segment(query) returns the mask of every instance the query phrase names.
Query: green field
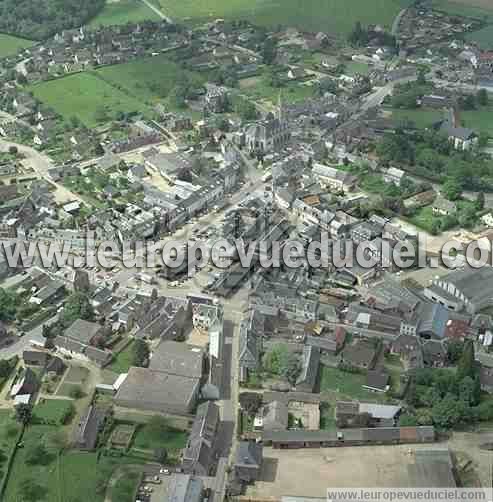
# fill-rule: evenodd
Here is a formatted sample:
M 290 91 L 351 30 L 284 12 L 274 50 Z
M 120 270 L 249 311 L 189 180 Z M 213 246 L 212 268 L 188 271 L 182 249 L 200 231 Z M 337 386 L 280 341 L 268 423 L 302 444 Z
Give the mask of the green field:
M 442 119 L 443 119 L 443 114 L 440 110 L 426 109 L 407 110 L 397 109 L 393 109 L 392 112 L 392 119 L 396 120 L 399 122 L 404 122 L 409 121 L 414 123 L 418 129 L 424 129 L 430 126 L 434 123 Z
M 185 447 L 187 440 L 187 433 L 170 427 L 166 432 L 157 436 L 155 432 L 149 427 L 145 425 L 138 427 L 133 442 L 134 447 L 142 449 L 153 449 L 163 447 L 171 453 L 175 453 Z
M 90 22 L 90 26 L 93 27 L 125 24 L 132 21 L 134 23 L 146 20 L 158 21 L 160 19 L 158 15 L 139 0 L 122 0 L 115 2 L 108 2 L 100 14 Z
M 38 404 L 34 407 L 33 414 L 35 421 L 46 424 L 59 425 L 65 424 L 73 411 L 72 401 L 59 399 L 47 399 L 43 402 Z
M 133 341 L 122 351 L 121 351 L 107 368 L 109 370 L 119 374 L 128 372 L 129 368 L 133 365 Z
M 480 133 L 482 132 L 487 134 L 491 137 L 493 137 L 493 103 L 488 106 L 479 108 L 476 110 L 469 111 L 465 111 L 461 112 L 461 117 L 462 125 L 469 128 L 473 129 Z
M 114 86 L 120 86 L 126 90 L 129 94 L 136 97 L 141 101 L 155 102 L 167 97 L 171 89 L 177 85 L 180 79 L 184 76 L 188 77 L 199 86 L 206 82 L 206 75 L 199 74 L 181 69 L 178 65 L 164 55 L 148 58 L 127 63 L 99 69 L 96 73 L 103 79 L 110 84 Z
M 493 25 L 489 25 L 478 31 L 466 34 L 466 39 L 471 42 L 475 42 L 478 43 L 479 47 L 484 50 L 488 50 L 493 49 Z
M 493 18 L 493 4 L 489 4 L 488 0 L 479 0 L 475 1 L 461 0 L 432 0 L 433 8 L 452 14 L 461 16 L 472 17 L 483 19 L 486 17 Z
M 379 24 L 389 27 L 401 8 L 409 3 L 405 0 L 270 0 L 152 0 L 156 3 L 159 1 L 162 11 L 174 19 L 189 19 L 193 21 L 213 20 L 217 18 L 249 20 L 255 24 L 274 27 L 278 25 L 291 26 L 315 32 L 319 31 L 346 34 L 352 29 L 357 20 L 365 24 Z
M 145 111 L 145 105 L 140 101 L 113 87 L 92 74 L 86 73 L 80 73 L 75 75 L 30 86 L 29 89 L 37 99 L 57 112 L 65 119 L 75 116 L 88 127 L 94 127 L 98 124 L 99 120 L 104 122 L 104 117 L 113 118 L 117 112 L 126 112 Z
M 326 393 L 337 395 L 337 399 L 344 400 L 351 399 L 367 401 L 377 401 L 385 400 L 385 395 L 380 395 L 376 393 L 365 390 L 362 386 L 366 381 L 366 375 L 357 373 L 351 373 L 340 370 L 336 368 L 325 366 L 321 366 L 320 377 L 320 390 L 321 394 Z
M 23 439 L 24 447 L 18 449 L 11 470 L 3 502 L 20 502 L 28 499 L 22 497 L 20 490 L 21 483 L 26 479 L 32 480 L 37 489 L 37 495 L 36 502 L 67 502 L 89 500 L 93 502 L 102 502 L 106 499 L 104 486 L 119 465 L 129 464 L 130 460 L 124 457 L 116 458 L 103 457 L 98 461 L 96 453 L 70 451 L 58 457 L 57 452 L 50 448 L 48 438 L 60 429 L 56 427 L 41 425 L 32 425 L 27 428 Z M 43 442 L 47 447 L 48 455 L 42 464 L 30 465 L 26 464 L 26 453 L 31 446 Z M 103 489 L 98 489 L 98 485 L 103 485 Z M 132 458 L 131 463 L 137 463 Z
M 0 34 L 0 58 L 10 56 L 16 54 L 20 50 L 32 46 L 33 42 L 28 40 L 4 34 Z

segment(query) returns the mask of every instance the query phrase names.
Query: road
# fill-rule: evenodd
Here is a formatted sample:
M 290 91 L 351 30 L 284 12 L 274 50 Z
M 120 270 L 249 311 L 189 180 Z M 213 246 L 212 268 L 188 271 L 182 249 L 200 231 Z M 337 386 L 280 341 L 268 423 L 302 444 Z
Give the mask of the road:
M 170 25 L 174 23 L 172 19 L 164 13 L 158 8 L 147 0 L 141 0 L 145 5 L 155 13 L 162 19 L 167 21 Z
M 394 20 L 392 25 L 391 34 L 395 37 L 399 36 L 398 35 L 400 23 L 403 17 L 407 11 L 407 8 L 405 8 L 400 11 Z
M 0 151 L 6 151 L 11 147 L 16 147 L 19 152 L 23 154 L 25 158 L 21 162 L 27 169 L 32 169 L 37 176 L 43 179 L 56 189 L 55 195 L 58 202 L 66 202 L 76 200 L 84 204 L 86 204 L 83 198 L 69 190 L 62 185 L 53 181 L 47 172 L 54 167 L 53 163 L 49 157 L 33 148 L 28 146 L 0 139 Z

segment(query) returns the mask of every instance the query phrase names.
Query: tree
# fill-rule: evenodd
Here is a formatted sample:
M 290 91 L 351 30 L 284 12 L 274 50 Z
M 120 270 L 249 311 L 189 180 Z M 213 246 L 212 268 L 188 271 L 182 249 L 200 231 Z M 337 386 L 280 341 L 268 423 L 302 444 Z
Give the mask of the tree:
M 132 357 L 133 365 L 138 367 L 142 367 L 146 366 L 149 360 L 150 351 L 147 343 L 140 339 L 136 339 L 133 346 L 132 353 Z
M 478 194 L 475 201 L 475 207 L 476 211 L 481 211 L 484 209 L 485 203 L 485 196 L 484 192 L 478 192 Z
M 474 346 L 472 340 L 467 340 L 464 345 L 464 349 L 461 357 L 458 364 L 457 373 L 457 379 L 461 382 L 464 378 L 469 377 L 474 378 L 476 375 L 476 370 L 474 350 Z
M 259 409 L 262 404 L 262 395 L 258 393 L 254 392 L 244 392 L 239 395 L 239 401 L 241 408 L 245 411 L 250 415 L 254 415 Z
M 2 288 L 0 288 L 0 321 L 10 321 L 14 319 L 16 314 L 18 303 L 17 295 L 13 293 L 9 292 Z
M 103 156 L 105 152 L 100 142 L 98 141 L 97 141 L 94 146 L 94 154 L 99 157 L 99 156 Z
M 54 448 L 60 452 L 67 448 L 68 442 L 66 434 L 62 431 L 58 430 L 49 435 L 48 438 L 49 445 Z
M 436 219 L 433 219 L 431 223 L 430 229 L 430 233 L 433 235 L 437 235 L 440 233 L 441 229 L 440 220 Z
M 418 421 L 416 416 L 408 413 L 400 416 L 399 421 L 399 426 L 402 427 L 418 426 Z
M 452 201 L 456 201 L 461 197 L 462 189 L 461 183 L 456 178 L 448 177 L 442 187 L 442 193 L 448 200 Z
M 7 378 L 10 374 L 12 370 L 12 366 L 9 360 L 3 359 L 1 360 L 0 361 L 0 378 Z
M 99 106 L 96 110 L 94 114 L 94 117 L 97 122 L 102 123 L 106 122 L 109 118 L 106 108 L 103 106 Z
M 453 340 L 447 344 L 447 349 L 448 359 L 450 363 L 455 365 L 460 359 L 462 355 L 464 347 L 464 343 L 459 340 Z
M 480 89 L 477 94 L 477 99 L 478 103 L 482 106 L 487 106 L 489 102 L 489 98 L 488 93 L 485 89 Z
M 154 457 L 156 461 L 162 464 L 164 464 L 168 458 L 168 454 L 166 449 L 164 448 L 158 448 L 154 450 Z
M 426 84 L 426 72 L 424 68 L 420 68 L 417 75 L 417 84 L 421 86 L 427 85 Z
M 489 134 L 483 131 L 481 131 L 479 135 L 478 142 L 479 149 L 480 148 L 484 148 L 488 146 L 489 140 Z
M 356 47 L 360 47 L 366 45 L 368 42 L 368 32 L 363 29 L 361 22 L 357 21 L 353 29 L 348 38 L 350 44 Z
M 44 444 L 42 443 L 35 443 L 26 449 L 25 458 L 26 463 L 30 465 L 42 465 L 46 463 L 49 458 L 49 454 Z
M 261 54 L 263 59 L 263 63 L 267 65 L 273 64 L 276 58 L 277 52 L 276 41 L 272 38 L 267 38 L 263 44 Z
M 8 150 L 9 152 L 9 154 L 13 155 L 17 155 L 18 153 L 18 147 L 16 146 L 10 146 Z
M 83 397 L 84 395 L 84 393 L 81 387 L 82 386 L 77 385 L 70 390 L 70 397 L 74 399 L 79 399 Z
M 465 403 L 469 406 L 475 404 L 475 384 L 474 379 L 467 375 L 464 379 L 462 379 L 459 385 L 459 398 Z
M 30 423 L 32 418 L 32 409 L 30 405 L 23 403 L 20 404 L 15 407 L 16 420 L 21 424 L 26 425 Z
M 31 478 L 25 478 L 19 482 L 19 493 L 21 497 L 21 500 L 29 502 L 35 502 L 44 498 L 45 492 L 45 488 L 39 485 L 36 481 Z
M 87 295 L 82 292 L 73 292 L 67 299 L 62 312 L 61 319 L 64 326 L 68 326 L 78 319 L 89 321 L 93 320 L 94 314 L 93 308 Z
M 291 385 L 295 385 L 299 375 L 301 371 L 301 364 L 296 354 L 291 353 L 285 366 L 282 370 L 283 375 L 288 381 Z
M 257 119 L 258 115 L 257 109 L 254 104 L 246 100 L 242 99 L 237 104 L 235 108 L 236 113 L 240 116 L 242 120 L 247 121 L 252 121 Z
M 439 427 L 445 429 L 449 429 L 460 423 L 466 416 L 467 412 L 465 403 L 457 399 L 455 395 L 449 392 L 443 399 L 438 401 L 432 408 L 432 415 L 434 424 Z

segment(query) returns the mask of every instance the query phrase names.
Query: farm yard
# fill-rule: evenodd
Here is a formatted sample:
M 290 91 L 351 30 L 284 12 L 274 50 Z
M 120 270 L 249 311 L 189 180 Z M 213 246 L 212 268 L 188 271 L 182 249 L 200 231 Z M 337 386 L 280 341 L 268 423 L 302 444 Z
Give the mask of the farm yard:
M 27 48 L 33 45 L 33 42 L 22 38 L 16 37 L 11 36 L 6 34 L 0 34 L 0 58 L 1 58 L 16 54 L 20 49 Z
M 134 23 L 146 20 L 157 21 L 160 19 L 155 12 L 144 4 L 141 0 L 120 0 L 118 1 L 107 1 L 106 5 L 99 15 L 91 21 L 90 26 L 93 27 L 125 24 L 130 22 Z
M 113 87 L 100 79 L 92 73 L 80 73 L 74 75 L 30 86 L 30 90 L 36 98 L 46 105 L 52 108 L 65 119 L 69 119 L 75 116 L 87 127 L 95 127 L 100 122 L 112 117 L 118 112 L 144 112 L 146 108 L 142 102 Z
M 370 1 L 352 0 L 275 0 L 270 1 L 260 0 L 249 1 L 245 0 L 179 0 L 153 0 L 154 3 L 158 3 L 165 14 L 178 21 L 184 19 L 195 22 L 205 21 L 217 18 L 234 19 L 245 19 L 262 26 L 291 26 L 314 32 L 321 31 L 344 35 L 350 32 L 356 21 L 366 24 L 378 24 L 390 27 L 394 18 L 403 6 L 408 4 L 407 0 L 374 0 Z

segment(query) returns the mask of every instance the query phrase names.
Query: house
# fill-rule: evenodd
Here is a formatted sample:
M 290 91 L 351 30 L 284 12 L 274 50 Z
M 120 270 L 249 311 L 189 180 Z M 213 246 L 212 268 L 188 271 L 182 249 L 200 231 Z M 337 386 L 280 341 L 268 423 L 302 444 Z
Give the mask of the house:
M 203 482 L 201 478 L 192 476 L 187 474 L 173 473 L 170 478 L 170 479 L 167 491 L 167 500 L 171 502 L 200 502 L 203 500 L 204 486 Z
M 320 349 L 312 345 L 305 345 L 303 350 L 302 367 L 301 372 L 296 382 L 296 390 L 303 392 L 313 392 L 315 385 L 317 379 L 320 361 Z
M 263 415 L 262 420 L 263 430 L 286 430 L 288 427 L 289 418 L 288 405 L 285 401 L 278 401 L 276 400 L 265 405 L 263 409 Z
M 475 314 L 481 310 L 493 306 L 493 268 L 486 265 L 478 269 L 467 266 L 455 270 L 444 276 L 433 280 L 431 285 L 425 288 L 424 292 L 424 296 L 429 299 L 446 307 L 447 309 L 458 312 L 465 310 L 470 314 Z
M 247 380 L 249 372 L 254 372 L 259 368 L 260 360 L 260 355 L 261 341 L 256 330 L 252 328 L 258 315 L 254 310 L 249 313 L 249 318 L 242 321 L 240 327 L 240 349 L 239 353 L 240 379 L 243 382 Z
M 444 198 L 440 196 L 437 197 L 432 206 L 432 210 L 435 215 L 447 216 L 452 214 L 457 211 L 457 207 L 455 203 Z
M 400 186 L 401 183 L 406 173 L 402 170 L 394 167 L 389 167 L 383 174 L 383 178 L 386 183 L 392 183 L 396 185 L 396 186 Z
M 47 352 L 33 351 L 29 350 L 25 350 L 23 353 L 24 364 L 28 366 L 39 366 L 44 368 L 50 358 L 50 354 Z
M 401 411 L 401 406 L 352 401 L 337 401 L 335 413 L 335 417 L 338 423 L 343 424 L 339 427 L 346 427 L 357 426 L 362 420 L 367 422 L 368 426 L 373 427 L 383 427 L 381 426 L 391 427 L 395 426 L 396 422 Z
M 305 68 L 297 67 L 292 67 L 294 68 L 290 68 L 287 74 L 288 79 L 293 80 L 300 80 L 304 79 L 307 75 L 305 70 L 303 69 Z
M 102 334 L 103 327 L 99 324 L 81 319 L 77 319 L 64 331 L 63 336 L 77 342 L 81 343 L 85 345 L 90 345 L 94 339 Z
M 448 139 L 453 145 L 455 149 L 463 151 L 468 150 L 474 147 L 478 143 L 479 139 L 476 133 L 472 129 L 456 126 L 452 124 L 448 119 L 442 123 L 440 127 L 440 131 L 446 135 Z
M 259 478 L 263 457 L 263 445 L 254 441 L 240 441 L 237 445 L 235 462 L 234 463 L 234 473 L 237 480 L 244 483 L 251 483 L 257 481 Z
M 335 191 L 341 191 L 346 193 L 352 191 L 356 187 L 357 181 L 357 177 L 345 171 L 328 166 L 319 163 L 315 163 L 312 169 L 312 172 L 323 188 L 329 188 Z
M 82 415 L 75 430 L 74 447 L 81 450 L 87 451 L 91 451 L 95 449 L 97 445 L 98 436 L 104 425 L 106 418 L 106 412 L 102 409 L 90 404 Z
M 365 385 L 364 383 L 362 387 L 370 391 L 384 393 L 389 389 L 390 377 L 387 373 L 381 370 L 371 370 L 367 373 Z
M 201 348 L 182 343 L 171 341 L 163 341 L 152 354 L 149 368 L 143 368 L 131 367 L 126 378 L 122 383 L 114 398 L 116 405 L 125 408 L 182 416 L 187 416 L 193 412 L 197 402 L 204 377 L 204 354 Z
M 264 431 L 262 438 L 264 445 L 283 449 L 316 448 L 346 446 L 357 446 L 387 444 L 413 444 L 434 442 L 436 438 L 434 428 L 430 426 L 422 426 L 418 427 L 384 427 L 336 430 L 327 431 L 323 430 L 316 431 L 310 430 Z
M 202 476 L 208 476 L 214 459 L 214 447 L 220 419 L 218 406 L 210 401 L 208 401 L 199 405 L 186 446 L 182 454 L 182 469 L 185 474 L 192 474 Z

